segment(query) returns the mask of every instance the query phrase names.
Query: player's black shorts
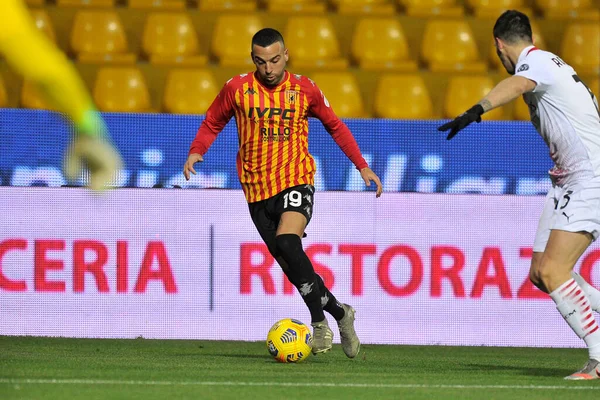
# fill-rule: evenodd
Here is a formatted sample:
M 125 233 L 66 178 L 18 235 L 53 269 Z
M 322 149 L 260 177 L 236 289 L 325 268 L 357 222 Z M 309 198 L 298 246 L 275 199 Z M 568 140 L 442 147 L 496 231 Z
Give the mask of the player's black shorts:
M 277 228 L 282 214 L 288 211 L 295 211 L 304 215 L 309 223 L 311 219 L 313 211 L 314 195 L 314 187 L 309 184 L 296 186 L 286 189 L 274 196 L 265 200 L 253 203 L 249 203 L 249 210 L 253 221 L 257 229 L 263 240 L 267 245 L 272 255 L 276 253 L 276 245 L 275 241 Z

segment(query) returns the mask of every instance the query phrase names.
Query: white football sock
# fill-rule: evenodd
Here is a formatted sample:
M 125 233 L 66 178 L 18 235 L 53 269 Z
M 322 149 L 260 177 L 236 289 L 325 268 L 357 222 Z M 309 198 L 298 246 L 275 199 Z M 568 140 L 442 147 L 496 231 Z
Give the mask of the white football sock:
M 600 291 L 587 282 L 583 277 L 574 271 L 572 271 L 571 275 L 587 296 L 590 303 L 592 309 L 597 312 L 600 312 Z
M 584 340 L 589 350 L 590 359 L 600 360 L 600 332 L 599 327 L 592 313 L 590 302 L 582 289 L 574 279 L 570 279 L 550 294 L 550 296 L 556 304 L 558 310 L 575 333 Z

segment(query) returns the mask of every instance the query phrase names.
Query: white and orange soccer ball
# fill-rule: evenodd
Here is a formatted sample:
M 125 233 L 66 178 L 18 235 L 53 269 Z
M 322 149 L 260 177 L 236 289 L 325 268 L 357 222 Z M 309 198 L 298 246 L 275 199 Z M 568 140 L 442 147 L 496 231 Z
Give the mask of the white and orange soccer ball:
M 310 355 L 312 348 L 312 335 L 308 326 L 297 320 L 288 318 L 289 319 L 283 319 L 275 323 L 268 332 L 266 344 L 269 352 L 277 361 L 284 363 L 295 363 L 303 361 Z

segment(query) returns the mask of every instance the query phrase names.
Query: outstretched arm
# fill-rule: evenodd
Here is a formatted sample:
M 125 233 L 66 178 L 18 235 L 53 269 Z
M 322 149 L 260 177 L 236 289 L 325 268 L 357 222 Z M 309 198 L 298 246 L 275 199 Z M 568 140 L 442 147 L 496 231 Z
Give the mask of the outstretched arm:
M 488 111 L 506 104 L 514 100 L 523 94 L 534 90 L 536 86 L 536 82 L 524 77 L 515 75 L 505 79 L 500 82 L 480 101 L 474 106 L 453 120 L 439 127 L 439 131 L 450 131 L 447 137 L 448 140 L 452 139 L 457 133 L 473 122 L 481 122 L 481 115 Z
M 120 155 L 106 139 L 104 122 L 97 111 L 87 90 L 71 64 L 62 52 L 55 47 L 43 34 L 38 31 L 21 0 L 1 0 L 0 5 L 0 13 L 2 20 L 0 27 L 0 51 L 15 70 L 37 85 L 48 100 L 57 110 L 67 115 L 74 124 L 77 134 L 67 153 L 64 167 L 67 178 L 76 179 L 80 176 L 83 165 L 90 171 L 90 186 L 94 189 L 104 189 L 116 172 L 122 165 Z
M 26 79 L 34 82 L 53 105 L 60 111 L 68 115 L 82 133 L 88 134 L 87 114 L 95 109 L 89 94 L 73 67 L 64 54 L 53 45 L 35 26 L 26 8 L 20 0 L 3 0 L 0 4 L 0 11 L 3 21 L 0 27 L 0 53 L 4 54 L 9 64 Z
M 529 79 L 519 76 L 514 75 L 499 82 L 479 103 L 483 108 L 485 112 L 509 103 L 525 93 L 529 92 L 535 89 L 536 83 Z

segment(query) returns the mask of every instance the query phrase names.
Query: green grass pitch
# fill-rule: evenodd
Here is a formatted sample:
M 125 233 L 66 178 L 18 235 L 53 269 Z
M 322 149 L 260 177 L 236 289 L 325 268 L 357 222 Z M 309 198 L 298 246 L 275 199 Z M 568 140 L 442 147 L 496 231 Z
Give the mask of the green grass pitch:
M 186 399 L 430 399 L 578 399 L 598 398 L 600 394 L 600 381 L 574 382 L 564 381 L 563 377 L 580 368 L 587 360 L 587 351 L 582 349 L 513 348 L 363 345 L 360 355 L 354 360 L 347 359 L 338 344 L 329 353 L 311 357 L 301 364 L 278 364 L 268 354 L 264 342 L 244 342 L 169 340 L 101 340 L 2 336 L 0 340 L 0 399 L 138 399 L 142 400 L 161 399 L 175 400 Z

